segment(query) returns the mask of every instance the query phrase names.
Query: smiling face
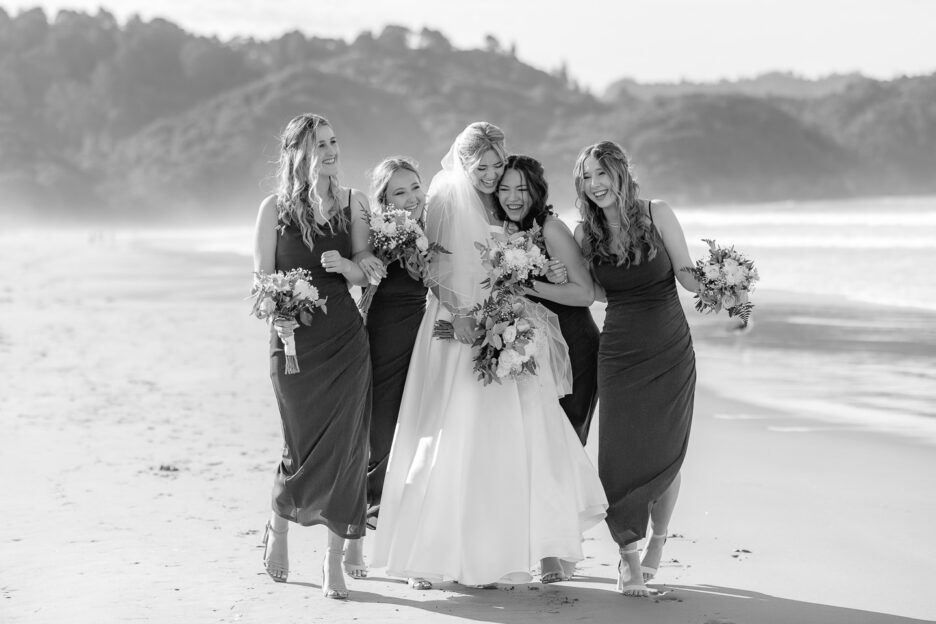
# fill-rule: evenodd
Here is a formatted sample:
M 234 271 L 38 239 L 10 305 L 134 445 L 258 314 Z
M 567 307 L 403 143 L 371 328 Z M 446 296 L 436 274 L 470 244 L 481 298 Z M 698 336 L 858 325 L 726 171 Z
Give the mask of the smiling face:
M 396 209 L 403 209 L 412 212 L 425 202 L 425 193 L 422 188 L 418 175 L 412 171 L 401 168 L 392 174 L 387 183 L 385 194 L 385 200 L 387 204 L 393 204 Z
M 604 209 L 613 206 L 617 200 L 617 194 L 611 191 L 620 185 L 613 172 L 606 170 L 594 156 L 588 156 L 583 162 L 582 187 L 585 195 L 600 208 Z
M 498 187 L 498 200 L 508 219 L 515 223 L 520 223 L 528 214 L 532 205 L 532 197 L 522 173 L 516 169 L 507 169 L 504 174 Z
M 492 149 L 487 149 L 475 165 L 469 171 L 469 175 L 472 185 L 480 192 L 486 194 L 493 194 L 497 187 L 498 182 L 503 173 L 505 164 L 504 160 L 498 152 Z
M 310 165 L 310 175 L 314 174 L 314 168 L 318 166 L 318 174 L 324 176 L 337 176 L 339 155 L 340 151 L 338 141 L 332 128 L 327 125 L 319 125 L 315 130 L 314 134 L 310 135 L 310 149 L 313 156 Z

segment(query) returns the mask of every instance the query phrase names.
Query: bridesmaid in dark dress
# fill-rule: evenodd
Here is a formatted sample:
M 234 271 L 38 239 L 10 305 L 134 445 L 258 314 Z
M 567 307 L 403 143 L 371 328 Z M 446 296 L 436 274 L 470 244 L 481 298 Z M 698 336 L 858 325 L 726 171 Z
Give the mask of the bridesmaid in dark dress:
M 541 227 L 546 254 L 550 259 L 549 272 L 544 278 L 537 278 L 536 289 L 527 293 L 530 299 L 542 304 L 557 315 L 563 337 L 568 346 L 573 376 L 573 393 L 560 399 L 560 403 L 583 445 L 586 443 L 591 420 L 597 401 L 597 355 L 599 340 L 599 330 L 588 307 L 594 300 L 593 280 L 571 231 L 552 211 L 552 207 L 548 205 L 548 186 L 542 164 L 531 156 L 511 155 L 508 160 L 497 194 L 497 216 L 518 230 L 529 230 L 535 223 Z
M 573 170 L 582 220 L 575 234 L 594 273 L 598 295 L 608 301 L 598 357 L 599 429 L 599 472 L 609 503 L 607 523 L 623 557 L 619 570 L 618 590 L 629 596 L 649 596 L 646 582 L 656 574 L 679 489 L 680 470 L 687 449 L 693 410 L 696 375 L 694 351 L 689 329 L 676 289 L 676 281 L 693 293 L 699 286 L 694 278 L 679 268 L 692 266 L 684 234 L 671 208 L 664 202 L 638 199 L 638 187 L 625 151 L 614 142 L 604 141 L 583 149 Z M 649 522 L 652 532 L 641 562 L 637 543 L 645 537 Z
M 359 265 L 374 281 L 382 275 L 367 314 L 367 329 L 373 374 L 373 404 L 370 434 L 370 457 L 367 476 L 368 517 L 377 519 L 384 479 L 410 361 L 416 338 L 426 307 L 427 289 L 418 276 L 414 277 L 397 261 L 387 266 L 371 254 L 360 254 Z M 399 209 L 407 210 L 414 219 L 424 222 L 425 194 L 416 164 L 403 156 L 384 159 L 375 169 L 372 176 L 372 199 L 383 208 L 390 204 Z M 432 584 L 423 579 L 409 579 L 409 585 L 415 589 L 431 589 Z
M 276 321 L 271 336 L 270 372 L 282 422 L 285 445 L 274 481 L 272 501 L 273 511 L 264 536 L 264 566 L 276 582 L 285 582 L 288 574 L 287 531 L 290 520 L 304 526 L 324 523 L 329 531 L 326 559 L 323 563 L 323 595 L 340 599 L 348 597 L 340 567 L 345 540 L 358 540 L 365 532 L 365 480 L 368 455 L 367 442 L 371 403 L 371 375 L 367 335 L 347 285 L 367 283 L 362 269 L 348 258 L 367 245 L 367 226 L 364 216 L 367 200 L 363 193 L 340 187 L 337 180 L 339 144 L 327 119 L 307 113 L 291 120 L 282 135 L 277 193 L 262 201 L 257 222 L 254 259 L 255 271 L 271 272 L 300 268 L 311 270 L 313 285 L 327 301 L 327 313 L 317 311 L 310 326 L 299 325 L 294 321 Z M 286 375 L 282 337 L 294 333 L 300 373 Z
M 529 299 L 541 303 L 557 315 L 563 337 L 567 343 L 573 378 L 572 393 L 561 398 L 559 402 L 583 446 L 587 439 L 589 427 L 597 402 L 597 355 L 599 343 L 599 331 L 588 307 L 594 300 L 594 283 L 571 230 L 553 213 L 548 203 L 548 186 L 542 164 L 534 158 L 523 155 L 512 155 L 508 159 L 496 196 L 496 216 L 508 225 L 509 230 L 529 230 L 536 225 L 542 228 L 542 244 L 550 261 L 546 278 L 538 278 L 534 289 L 528 290 L 526 295 Z M 574 565 L 554 558 L 541 561 L 541 582 L 548 583 L 568 580 L 574 572 Z

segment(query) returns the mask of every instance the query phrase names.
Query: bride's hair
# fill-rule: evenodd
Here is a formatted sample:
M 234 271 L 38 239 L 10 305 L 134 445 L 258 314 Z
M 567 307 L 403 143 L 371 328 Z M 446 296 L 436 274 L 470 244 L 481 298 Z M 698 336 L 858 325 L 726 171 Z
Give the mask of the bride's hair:
M 528 230 L 536 223 L 542 226 L 549 215 L 554 214 L 553 207 L 547 204 L 548 198 L 548 183 L 545 177 L 545 171 L 543 166 L 539 161 L 532 157 L 524 155 L 510 155 L 507 160 L 504 170 L 505 175 L 509 170 L 516 170 L 521 176 L 531 200 L 530 210 L 518 226 L 520 230 Z M 505 211 L 499 200 L 499 194 L 495 193 L 495 207 L 498 218 L 505 222 L 509 220 Z
M 315 114 L 307 113 L 295 117 L 286 126 L 281 136 L 281 146 L 277 169 L 277 189 L 276 193 L 279 221 L 285 224 L 295 224 L 300 230 L 304 242 L 309 249 L 313 249 L 315 236 L 324 235 L 324 230 L 315 220 L 315 210 L 321 211 L 323 198 L 318 195 L 316 183 L 320 167 L 315 150 L 318 129 L 325 126 L 332 127 L 326 118 Z M 348 232 L 350 219 L 339 209 L 334 217 L 328 220 L 329 229 L 333 232 L 337 229 L 343 232 Z M 339 206 L 339 185 L 336 176 L 329 176 L 328 195 L 335 206 Z
M 652 235 L 652 220 L 640 210 L 638 198 L 639 187 L 632 169 L 632 164 L 624 150 L 613 141 L 602 141 L 585 148 L 580 154 L 573 170 L 574 182 L 577 196 L 576 203 L 582 217 L 583 235 L 583 255 L 589 263 L 595 258 L 621 266 L 638 265 L 645 259 L 653 259 L 658 251 Z M 584 164 L 587 157 L 593 157 L 612 179 L 612 185 L 609 191 L 616 199 L 615 204 L 619 214 L 622 236 L 613 236 L 604 212 L 588 198 L 585 192 Z
M 405 170 L 414 173 L 421 184 L 421 177 L 419 172 L 417 163 L 411 159 L 403 156 L 396 156 L 383 159 L 374 169 L 371 176 L 371 196 L 377 206 L 385 206 L 388 204 L 386 195 L 387 187 L 391 177 L 400 170 Z
M 477 164 L 488 150 L 494 150 L 505 161 L 507 157 L 507 151 L 505 145 L 505 136 L 502 130 L 493 124 L 486 122 L 474 122 L 466 127 L 458 137 L 456 145 L 456 153 L 465 171 L 471 171 Z

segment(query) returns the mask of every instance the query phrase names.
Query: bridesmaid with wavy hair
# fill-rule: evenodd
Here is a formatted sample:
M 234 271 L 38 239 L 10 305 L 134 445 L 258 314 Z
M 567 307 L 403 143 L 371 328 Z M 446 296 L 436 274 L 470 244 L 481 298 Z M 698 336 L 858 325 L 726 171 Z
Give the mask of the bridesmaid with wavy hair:
M 608 301 L 598 354 L 599 432 L 599 472 L 609 503 L 607 523 L 620 551 L 618 590 L 628 596 L 649 596 L 646 584 L 657 572 L 679 488 L 680 472 L 688 444 L 693 411 L 696 371 L 692 338 L 676 289 L 676 281 L 693 293 L 699 288 L 695 278 L 680 268 L 692 266 L 684 234 L 671 208 L 662 201 L 641 199 L 629 159 L 623 149 L 612 141 L 603 141 L 583 149 L 574 167 L 574 179 L 582 221 L 574 233 L 595 276 L 599 297 Z M 649 522 L 652 532 L 641 562 L 637 543 L 645 537 Z
M 288 573 L 287 531 L 290 521 L 304 526 L 323 524 L 329 529 L 326 557 L 323 563 L 323 595 L 341 600 L 349 596 L 340 569 L 345 540 L 357 540 L 365 533 L 365 494 L 368 428 L 371 406 L 371 372 L 367 334 L 347 285 L 367 283 L 363 270 L 349 258 L 367 247 L 368 229 L 364 214 L 368 203 L 364 194 L 338 184 L 339 143 L 330 123 L 320 115 L 302 114 L 291 120 L 282 133 L 277 192 L 262 201 L 256 225 L 254 269 L 266 273 L 301 268 L 312 272 L 313 284 L 327 301 L 327 313 L 316 313 L 310 326 L 298 325 L 295 321 L 275 322 L 270 345 L 270 373 L 281 417 L 285 444 L 274 481 L 271 517 L 264 535 L 264 567 L 275 582 L 286 582 Z M 286 375 L 283 337 L 294 334 L 300 373 Z

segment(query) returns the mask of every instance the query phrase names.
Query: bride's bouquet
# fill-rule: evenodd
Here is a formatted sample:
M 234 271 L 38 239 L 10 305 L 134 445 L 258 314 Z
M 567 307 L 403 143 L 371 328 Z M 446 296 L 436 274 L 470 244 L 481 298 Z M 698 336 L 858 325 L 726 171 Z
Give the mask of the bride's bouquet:
M 517 380 L 527 375 L 535 375 L 537 368 L 536 328 L 524 314 L 525 306 L 522 298 L 503 292 L 496 292 L 470 312 L 481 331 L 472 345 L 475 351 L 473 370 L 485 386 L 493 382 L 501 383 L 504 379 Z M 454 339 L 454 327 L 450 321 L 436 321 L 433 336 L 442 339 Z
M 488 278 L 481 284 L 493 290 L 516 295 L 522 294 L 524 287 L 531 288 L 533 284 L 533 277 L 545 274 L 548 261 L 538 241 L 542 239 L 540 226 L 535 224 L 531 229 L 514 233 L 503 239 L 495 239 L 489 244 L 476 242 L 475 245 L 481 253 L 483 265 L 488 273 Z
M 420 222 L 412 217 L 408 211 L 396 208 L 392 203 L 384 207 L 376 206 L 366 214 L 370 230 L 370 243 L 376 255 L 386 266 L 398 260 L 413 279 L 423 281 L 427 278 L 428 264 L 435 253 L 450 253 L 440 245 L 429 241 Z M 365 319 L 380 281 L 372 282 L 365 288 L 358 307 Z
M 754 304 L 749 301 L 749 293 L 753 292 L 755 282 L 759 280 L 759 274 L 752 261 L 732 247 L 718 247 L 712 239 L 702 239 L 709 245 L 709 258 L 697 260 L 695 267 L 681 269 L 690 272 L 701 285 L 700 291 L 696 295 L 696 310 L 700 312 L 718 312 L 722 309 L 727 310 L 729 317 L 737 316 L 741 318 L 743 327 L 747 327 Z
M 304 325 L 311 325 L 314 312 L 319 309 L 327 313 L 326 298 L 320 298 L 318 291 L 312 283 L 310 271 L 303 269 L 293 269 L 286 272 L 279 271 L 271 274 L 260 272 L 255 273 L 255 281 L 250 295 L 254 300 L 251 314 L 262 320 L 294 320 Z M 284 341 L 284 350 L 286 357 L 285 374 L 293 374 L 299 372 L 298 360 L 296 354 L 295 337 L 291 334 Z

